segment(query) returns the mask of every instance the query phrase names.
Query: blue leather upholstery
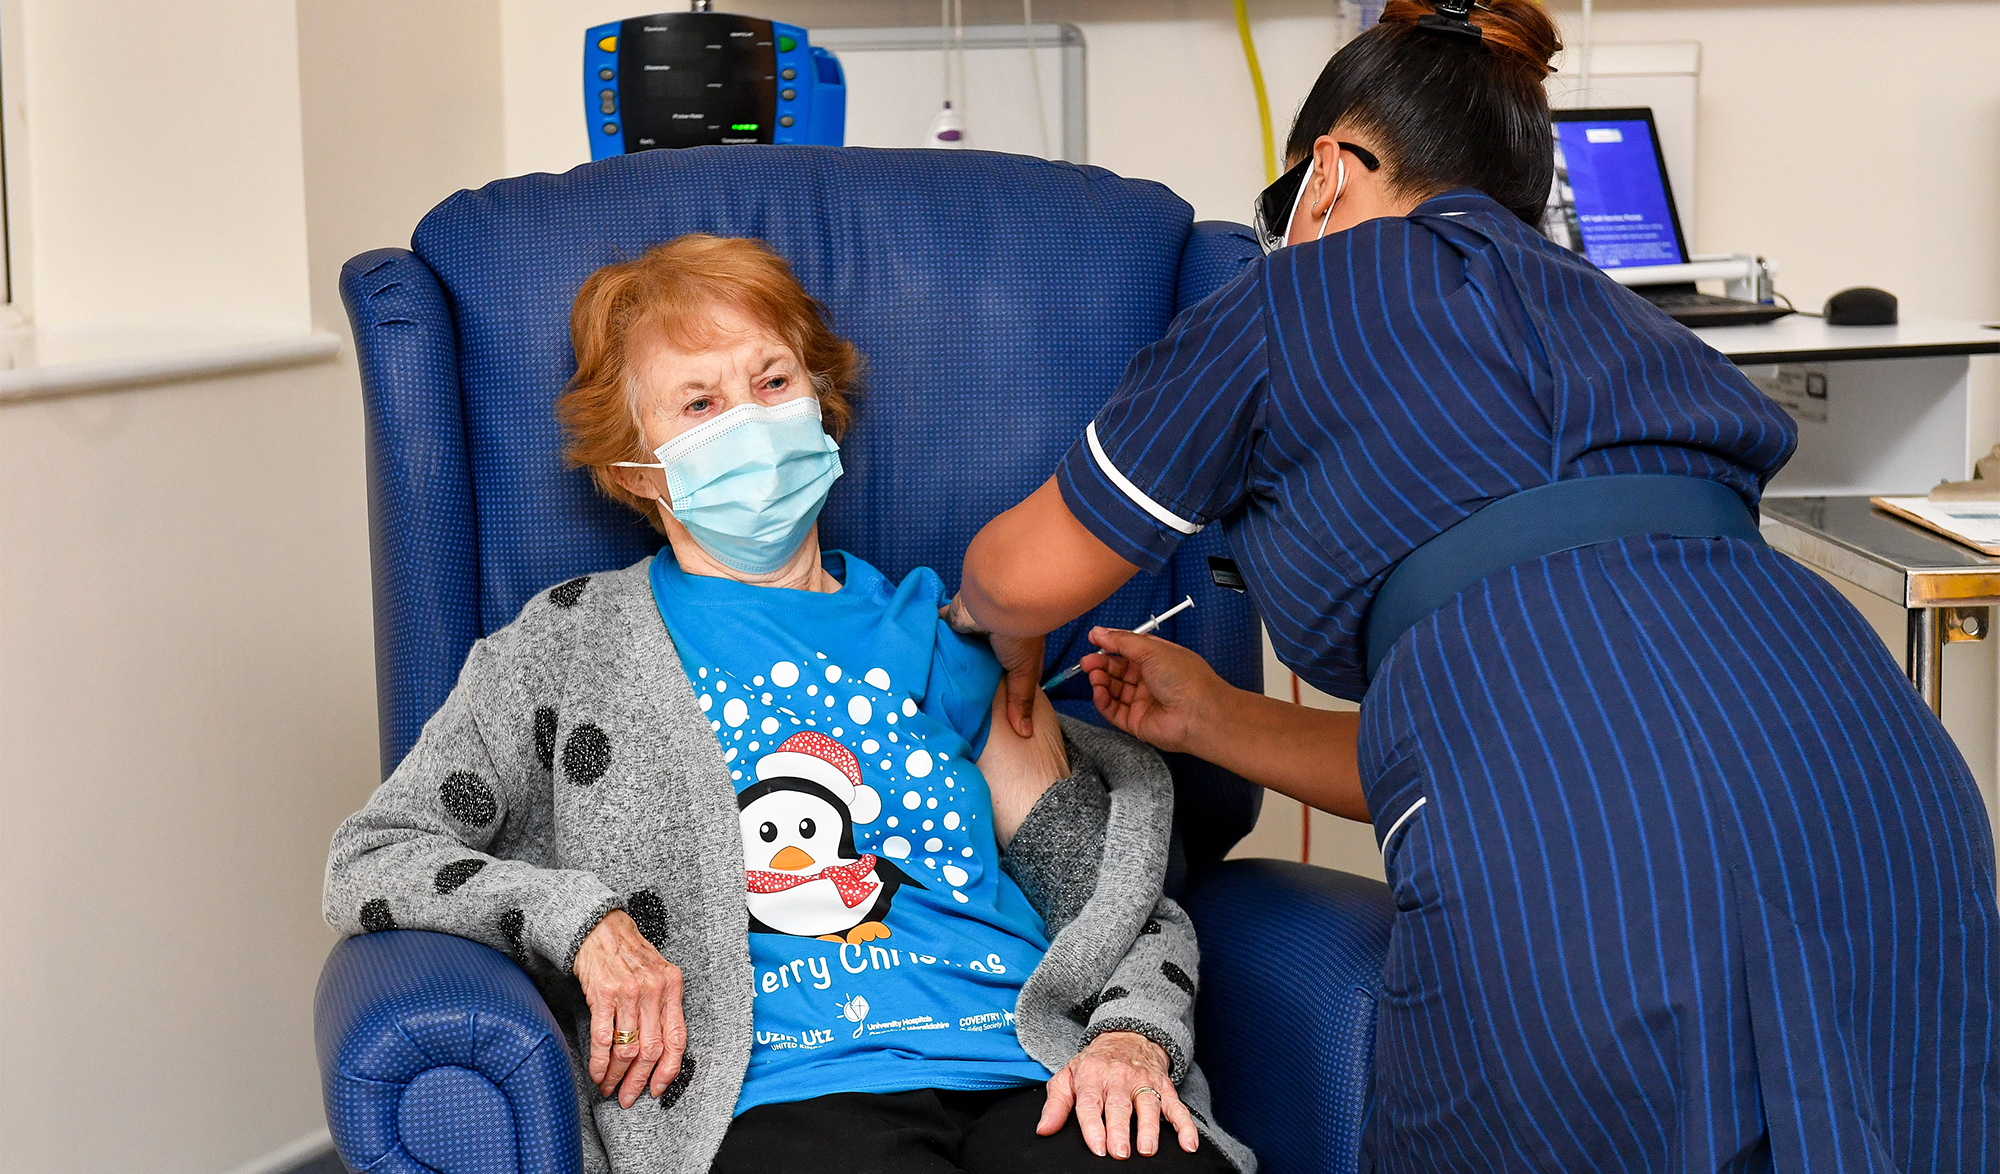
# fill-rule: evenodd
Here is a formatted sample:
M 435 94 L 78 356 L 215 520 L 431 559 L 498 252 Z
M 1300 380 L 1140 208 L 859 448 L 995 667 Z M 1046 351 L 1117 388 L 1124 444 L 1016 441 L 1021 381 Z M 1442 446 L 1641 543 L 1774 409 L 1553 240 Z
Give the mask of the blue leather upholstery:
M 652 552 L 661 540 L 624 508 L 595 494 L 581 471 L 563 469 L 551 406 L 573 369 L 568 308 L 586 275 L 691 230 L 762 238 L 829 309 L 834 328 L 857 343 L 869 364 L 822 527 L 826 545 L 851 549 L 895 578 L 918 564 L 955 581 L 965 543 L 1048 475 L 1140 348 L 1160 337 L 1173 317 L 1233 277 L 1258 253 L 1246 230 L 1224 223 L 1191 224 L 1188 206 L 1158 184 L 1117 178 L 1103 170 L 976 152 L 845 150 L 809 146 L 645 152 L 458 193 L 419 225 L 411 250 L 381 249 L 350 260 L 340 277 L 353 326 L 367 413 L 380 713 L 385 775 L 449 692 L 471 642 L 509 621 L 534 591 L 584 572 L 624 565 Z M 575 1102 L 554 1021 L 510 961 L 483 947 L 434 934 L 394 930 L 341 944 L 321 985 L 317 1030 L 333 1135 L 346 1161 L 360 1169 L 569 1171 L 576 1167 Z M 1261 996 L 1269 1005 L 1238 1011 L 1206 1011 L 1202 1061 L 1231 1076 L 1216 1081 L 1225 1121 L 1265 1145 L 1297 1126 L 1320 1140 L 1298 1152 L 1326 1157 L 1358 1131 L 1369 1029 L 1348 1006 L 1294 999 L 1287 986 Z M 1201 652 L 1232 683 L 1262 686 L 1258 622 L 1246 598 L 1210 585 L 1206 556 L 1226 552 L 1215 527 L 1185 544 L 1165 575 L 1141 576 L 1077 624 L 1050 636 L 1048 663 L 1065 665 L 1087 650 L 1080 633 L 1092 622 L 1128 627 L 1192 593 L 1197 605 L 1162 628 L 1163 635 Z M 1307 884 L 1278 885 L 1247 921 L 1259 927 L 1204 941 L 1205 970 L 1252 969 L 1293 941 L 1302 964 L 1326 973 L 1379 953 L 1366 900 L 1324 901 Z M 1256 822 L 1261 791 L 1198 760 L 1176 759 L 1179 859 L 1197 869 L 1220 858 Z M 1288 1071 L 1326 1072 L 1311 1095 L 1345 1117 L 1308 1128 L 1264 1112 L 1230 1088 L 1237 1073 L 1254 1082 L 1263 1058 Z M 1207 875 L 1196 896 L 1239 893 L 1216 879 L 1263 876 L 1232 865 Z M 1082 683 L 1064 688 L 1058 706 L 1094 718 Z M 489 1059 L 503 1046 L 530 1058 L 508 1074 Z M 1208 980 L 1208 1003 L 1248 987 Z M 1325 1060 L 1299 1061 L 1296 1047 L 1325 1045 Z M 1343 961 L 1306 962 L 1302 950 L 1333 950 Z M 1273 1037 L 1276 1021 L 1319 1027 Z
M 1213 1086 L 1217 1120 L 1254 1149 L 1264 1174 L 1354 1174 L 1372 1069 L 1375 1003 L 1395 907 L 1386 885 L 1351 874 L 1289 862 L 1247 859 L 1230 861 L 1196 873 L 1183 899 L 1200 935 L 1202 950 L 1197 1028 L 1199 1059 Z
M 338 1152 L 351 1168 L 373 1174 L 573 1174 L 580 1166 L 577 1104 L 567 1053 L 556 1023 L 533 984 L 513 962 L 484 945 L 447 935 L 417 931 L 389 931 L 348 939 L 336 946 L 322 974 L 315 1002 L 315 1029 L 327 1116 Z

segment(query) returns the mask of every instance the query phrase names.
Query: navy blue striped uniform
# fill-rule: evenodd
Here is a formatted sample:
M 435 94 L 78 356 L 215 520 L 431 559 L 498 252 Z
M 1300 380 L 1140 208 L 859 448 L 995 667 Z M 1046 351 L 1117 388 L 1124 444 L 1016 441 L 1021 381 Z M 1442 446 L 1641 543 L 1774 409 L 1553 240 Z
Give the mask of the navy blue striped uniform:
M 1991 831 L 1966 764 L 1861 617 L 1821 580 L 1758 543 L 1659 537 L 1608 542 L 1518 565 L 1469 588 L 1397 640 L 1362 705 L 1362 773 L 1398 909 L 1378 1023 L 1376 1084 L 1362 1167 L 1379 1171 L 1985 1171 L 2000 1169 L 2000 1081 L 1994 1008 L 2000 969 Z M 1551 481 L 1618 473 L 1675 473 L 1727 483 L 1753 504 L 1796 441 L 1789 419 L 1692 334 L 1476 192 L 1462 190 L 1268 259 L 1179 320 L 1167 338 L 1135 357 L 1118 392 L 1064 459 L 1057 478 L 1071 512 L 1121 556 L 1152 570 L 1202 525 L 1221 523 L 1284 660 L 1320 689 L 1362 696 L 1362 622 L 1374 593 L 1401 557 L 1492 499 Z

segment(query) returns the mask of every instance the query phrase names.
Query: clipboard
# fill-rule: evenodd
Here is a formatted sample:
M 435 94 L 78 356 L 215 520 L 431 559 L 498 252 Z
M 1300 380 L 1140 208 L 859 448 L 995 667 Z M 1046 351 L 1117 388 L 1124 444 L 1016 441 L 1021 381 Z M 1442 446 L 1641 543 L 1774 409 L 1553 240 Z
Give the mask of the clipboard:
M 1935 502 L 1925 496 L 1876 496 L 1869 499 L 1873 506 L 1991 556 L 2000 556 L 2000 500 L 1982 501 Z

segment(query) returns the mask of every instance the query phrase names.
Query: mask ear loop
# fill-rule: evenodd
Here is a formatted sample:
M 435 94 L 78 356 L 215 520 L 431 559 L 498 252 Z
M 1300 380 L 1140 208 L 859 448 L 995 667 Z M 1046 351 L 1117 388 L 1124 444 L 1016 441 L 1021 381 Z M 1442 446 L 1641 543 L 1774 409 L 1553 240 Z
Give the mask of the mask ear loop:
M 663 462 L 649 462 L 615 461 L 606 463 L 611 467 L 645 468 L 665 470 L 666 466 Z M 670 504 L 667 498 L 663 496 L 650 499 L 657 503 L 665 515 L 669 517 L 673 516 Z
M 1344 190 L 1346 179 L 1344 159 L 1338 153 L 1336 157 L 1337 171 L 1336 191 L 1320 226 L 1318 238 L 1323 238 L 1326 232 L 1332 212 Z

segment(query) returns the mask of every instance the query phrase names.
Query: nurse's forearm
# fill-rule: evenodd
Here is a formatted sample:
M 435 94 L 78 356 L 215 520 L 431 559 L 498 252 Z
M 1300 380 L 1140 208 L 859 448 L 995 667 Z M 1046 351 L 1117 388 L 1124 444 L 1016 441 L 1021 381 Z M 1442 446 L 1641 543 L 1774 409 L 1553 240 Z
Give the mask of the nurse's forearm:
M 1041 636 L 1091 609 L 1123 585 L 1139 569 L 1113 552 L 1073 517 L 1052 477 L 1020 504 L 993 519 L 975 537 L 966 552 L 959 597 L 975 621 L 989 631 L 1004 636 Z
M 1359 712 L 1314 709 L 1232 687 L 1218 702 L 1216 719 L 1191 726 L 1189 751 L 1258 784 L 1324 811 L 1365 822 L 1369 817 L 1359 773 L 1357 755 Z

